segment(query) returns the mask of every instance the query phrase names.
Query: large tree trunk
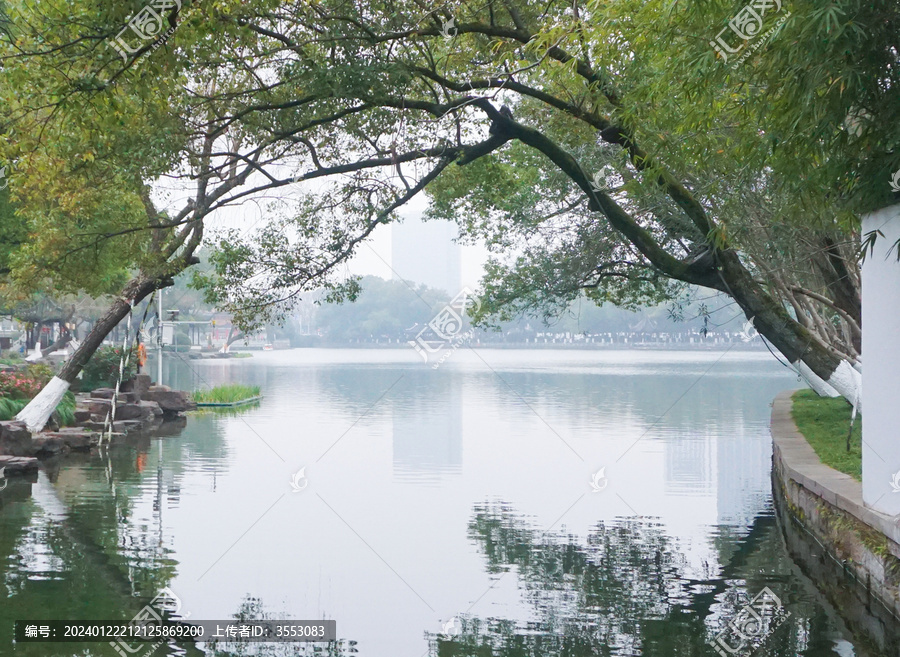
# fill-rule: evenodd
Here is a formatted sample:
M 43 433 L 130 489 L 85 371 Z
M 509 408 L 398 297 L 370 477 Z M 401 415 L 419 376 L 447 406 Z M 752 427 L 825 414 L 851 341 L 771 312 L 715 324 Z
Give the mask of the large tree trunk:
M 714 262 L 686 261 L 677 258 L 659 245 L 652 234 L 611 197 L 596 186 L 571 154 L 539 131 L 519 123 L 497 111 L 487 99 L 475 102 L 492 120 L 491 133 L 500 140 L 514 138 L 544 154 L 563 172 L 582 188 L 589 200 L 589 208 L 604 214 L 610 225 L 638 250 L 653 266 L 669 278 L 718 290 L 728 294 L 735 300 L 760 333 L 766 338 L 803 374 L 814 380 L 813 374 L 854 405 L 859 403 L 861 376 L 844 356 L 822 342 L 813 332 L 791 317 L 781 302 L 766 291 L 753 277 L 733 248 L 716 248 Z M 711 234 L 718 226 L 707 217 L 704 209 L 675 181 L 662 176 L 657 181 L 693 222 L 701 235 Z M 634 162 L 639 168 L 649 166 L 647 158 L 643 155 Z M 601 137 L 612 143 L 626 143 L 606 138 L 601 132 Z M 692 240 L 691 234 L 684 234 L 685 239 Z
M 37 350 L 35 353 L 26 357 L 26 361 L 36 361 L 45 358 L 51 354 L 67 346 L 72 339 L 72 335 L 68 330 L 60 338 L 46 348 Z
M 41 324 L 40 322 L 30 322 L 26 330 L 26 336 L 25 345 L 26 353 L 30 352 L 34 349 L 35 345 L 39 345 L 39 339 Z
M 790 316 L 785 308 L 756 282 L 733 251 L 719 252 L 723 277 L 729 293 L 752 321 L 757 331 L 773 344 L 820 395 L 842 396 L 854 405 L 861 405 L 861 375 L 848 360 L 835 350 L 828 349 L 812 332 Z
M 52 413 L 87 362 L 103 342 L 106 337 L 129 313 L 132 307 L 162 285 L 159 280 L 139 276 L 128 283 L 123 289 L 122 293 L 112 304 L 104 316 L 96 322 L 84 341 L 67 360 L 59 374 L 52 379 L 29 403 L 15 418 L 25 423 L 29 430 L 34 432 L 42 429 Z
M 229 331 L 229 335 L 226 340 L 225 344 L 223 346 L 220 350 L 220 353 L 229 353 L 230 347 L 233 343 L 244 337 L 244 332 L 240 331 L 234 332 L 234 327 L 232 326 Z

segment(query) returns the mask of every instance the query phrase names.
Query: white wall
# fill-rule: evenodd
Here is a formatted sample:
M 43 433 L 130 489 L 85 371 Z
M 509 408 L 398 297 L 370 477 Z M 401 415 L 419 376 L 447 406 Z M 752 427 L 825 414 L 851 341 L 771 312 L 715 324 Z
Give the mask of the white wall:
M 900 473 L 900 369 L 900 264 L 897 260 L 897 242 L 900 238 L 900 205 L 895 205 L 863 217 L 863 238 L 874 229 L 880 231 L 873 253 L 868 254 L 862 268 L 862 347 L 863 381 L 863 498 L 866 506 L 890 515 L 900 514 L 900 490 L 895 491 L 892 482 L 895 473 Z M 896 483 L 900 489 L 900 474 L 897 474 Z

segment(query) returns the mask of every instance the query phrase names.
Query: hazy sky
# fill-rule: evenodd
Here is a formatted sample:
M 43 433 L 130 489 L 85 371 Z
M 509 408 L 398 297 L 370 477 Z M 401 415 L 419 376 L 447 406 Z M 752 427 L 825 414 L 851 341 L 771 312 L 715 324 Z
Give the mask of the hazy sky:
M 217 211 L 207 223 L 206 238 L 212 238 L 217 230 L 230 228 L 241 230 L 248 234 L 263 226 L 267 215 L 276 216 L 276 211 L 270 207 L 279 202 L 288 202 L 297 195 L 297 190 L 315 191 L 321 183 L 310 182 L 292 185 L 242 201 L 239 205 L 223 208 Z M 391 226 L 379 226 L 366 243 L 359 248 L 356 255 L 344 268 L 346 275 L 375 275 L 389 280 L 393 275 L 391 268 Z M 193 196 L 193 189 L 186 190 L 181 180 L 162 179 L 154 187 L 154 201 L 158 208 L 166 210 L 173 214 L 179 211 L 189 197 Z M 487 250 L 482 246 L 461 246 L 462 284 L 473 288 L 477 286 L 483 272 L 483 265 L 487 258 Z M 420 194 L 400 210 L 399 214 L 404 217 L 419 217 L 427 207 L 428 202 L 424 194 Z M 286 178 L 292 174 L 283 166 L 277 170 L 269 166 L 269 173 Z M 258 185 L 264 179 L 258 174 L 250 178 L 250 185 L 255 180 Z

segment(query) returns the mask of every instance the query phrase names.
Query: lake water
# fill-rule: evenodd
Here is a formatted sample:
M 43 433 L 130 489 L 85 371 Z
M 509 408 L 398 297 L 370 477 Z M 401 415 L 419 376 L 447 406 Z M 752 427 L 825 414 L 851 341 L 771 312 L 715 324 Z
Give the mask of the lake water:
M 788 556 L 772 510 L 770 402 L 779 391 L 800 386 L 796 377 L 765 352 L 459 350 L 435 371 L 410 350 L 306 350 L 257 352 L 247 359 L 166 362 L 166 383 L 185 390 L 231 381 L 261 385 L 264 400 L 238 414 L 192 414 L 182 432 L 97 456 L 71 456 L 30 484 L 15 480 L 0 495 L 0 571 L 5 593 L 0 612 L 0 655 L 115 655 L 106 643 L 12 645 L 11 620 L 24 618 L 127 619 L 162 586 L 171 587 L 192 619 L 226 619 L 235 615 L 336 620 L 340 642 L 321 654 L 402 657 L 433 655 L 716 655 L 707 642 L 737 614 L 746 600 L 768 586 L 791 614 L 758 649 L 757 655 L 862 655 L 834 612 Z M 257 644 L 242 654 L 313 654 L 313 646 Z

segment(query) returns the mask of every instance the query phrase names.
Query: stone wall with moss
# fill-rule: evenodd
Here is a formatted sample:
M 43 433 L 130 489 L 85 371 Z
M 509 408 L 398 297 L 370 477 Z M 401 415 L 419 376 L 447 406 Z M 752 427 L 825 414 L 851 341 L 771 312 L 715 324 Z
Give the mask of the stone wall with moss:
M 900 654 L 900 543 L 897 539 L 900 533 L 896 520 L 865 507 L 862 502 L 862 487 L 858 481 L 821 463 L 794 424 L 790 413 L 791 401 L 789 393 L 775 399 L 772 416 L 774 497 L 789 548 L 798 531 L 805 532 L 819 547 L 820 555 L 811 557 L 813 561 L 830 560 L 842 575 L 823 581 L 820 589 L 842 613 L 846 611 L 858 626 L 853 634 L 860 634 L 881 650 L 889 650 L 889 654 Z M 847 604 L 860 605 L 869 612 L 879 611 L 874 620 L 853 614 Z M 792 554 L 799 562 L 810 561 L 811 554 L 796 554 Z M 818 584 L 821 578 L 812 577 Z

